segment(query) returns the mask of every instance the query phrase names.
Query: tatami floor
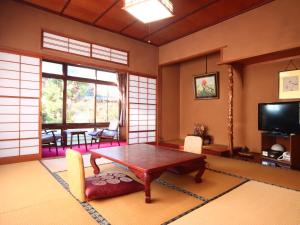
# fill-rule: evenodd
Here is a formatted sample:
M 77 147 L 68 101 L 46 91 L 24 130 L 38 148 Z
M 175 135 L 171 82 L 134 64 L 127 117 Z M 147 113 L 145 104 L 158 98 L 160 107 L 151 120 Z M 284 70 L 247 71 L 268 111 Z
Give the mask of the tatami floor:
M 233 159 L 213 156 L 208 156 L 208 168 L 204 174 L 202 183 L 196 184 L 193 180 L 193 173 L 179 176 L 166 172 L 158 179 L 152 183 L 152 194 L 153 202 L 149 204 L 144 204 L 144 195 L 142 191 L 127 195 L 108 199 L 91 201 L 81 204 L 68 192 L 68 178 L 65 158 L 51 159 L 5 165 L 0 165 L 0 224 L 52 224 L 93 224 L 134 225 L 177 224 L 238 224 L 265 225 L 272 224 L 295 225 L 300 224 L 300 172 L 290 170 L 265 167 L 255 163 L 246 162 Z M 108 160 L 98 160 L 101 171 L 121 171 L 135 178 L 131 172 Z M 84 156 L 86 176 L 92 175 L 92 169 L 89 163 L 89 154 Z

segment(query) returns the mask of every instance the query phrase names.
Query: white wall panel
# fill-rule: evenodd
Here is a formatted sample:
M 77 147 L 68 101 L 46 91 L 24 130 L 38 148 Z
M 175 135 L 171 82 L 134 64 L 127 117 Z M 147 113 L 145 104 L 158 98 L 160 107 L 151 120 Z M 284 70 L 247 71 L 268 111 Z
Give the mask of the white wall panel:
M 38 138 L 39 136 L 39 131 L 37 130 L 35 131 L 21 131 L 20 134 L 20 138 Z
M 20 147 L 33 146 L 38 146 L 39 144 L 39 139 L 21 139 L 20 142 Z
M 18 123 L 19 121 L 19 115 L 5 115 L 1 114 L 0 117 L 0 123 L 9 123 L 13 122 Z
M 39 116 L 37 115 L 20 115 L 20 122 L 31 122 L 38 123 L 39 121 Z
M 33 97 L 38 98 L 40 95 L 40 90 L 35 90 L 25 89 L 21 89 L 21 91 L 20 96 L 23 97 Z
M 39 89 L 40 87 L 40 83 L 37 81 L 23 81 L 22 79 L 21 84 L 21 88 L 34 89 Z
M 10 53 L 0 52 L 0 60 L 3 61 L 15 62 L 19 63 L 20 61 L 20 56 L 15 54 Z
M 4 106 L 0 105 L 0 113 L 1 115 L 5 114 L 3 115 L 8 114 L 19 114 L 19 106 Z
M 20 94 L 20 90 L 15 88 L 4 88 L 0 87 L 0 96 L 5 96 L 18 97 Z
M 40 60 L 41 59 L 27 56 L 21 56 L 21 63 L 26 64 L 34 65 L 39 66 L 40 64 Z
M 22 98 L 20 99 L 21 103 L 20 105 L 25 106 L 39 106 L 39 99 L 32 99 Z
M 8 70 L 19 71 L 20 69 L 20 64 L 18 63 L 12 62 L 0 61 L 0 69 L 4 70 Z
M 19 79 L 20 77 L 20 72 L 18 71 L 12 71 L 0 69 L 0 78 L 16 79 Z
M 17 132 L 0 132 L 0 140 L 7 139 L 19 139 L 19 131 L 15 131 Z
M 0 157 L 7 157 L 18 156 L 19 154 L 19 148 L 15 148 L 13 149 L 0 149 Z
M 21 114 L 39 114 L 39 107 L 31 106 L 21 106 Z
M 37 123 L 20 123 L 20 129 L 21 131 L 28 130 L 38 130 L 39 128 L 39 124 Z
M 32 65 L 22 64 L 21 65 L 21 71 L 23 72 L 34 73 L 38 74 L 40 72 L 39 70 L 39 66 Z
M 18 88 L 19 88 L 20 84 L 19 86 L 19 80 L 7 79 L 0 79 L 0 86 L 3 87 Z
M 0 149 L 13 148 L 19 147 L 19 140 L 7 140 L 3 141 L 0 141 Z
M 39 152 L 39 146 L 34 146 L 30 147 L 21 147 L 20 150 L 20 155 L 25 155 L 38 154 Z
M 19 131 L 19 123 L 0 123 L 0 132 L 13 131 Z
M 133 139 L 129 139 L 128 144 L 134 144 L 138 143 L 138 138 L 131 138 Z
M 19 105 L 20 101 L 19 98 L 10 98 L 0 97 L 0 105 Z
M 21 72 L 21 80 L 34 81 L 39 81 L 40 79 L 40 74 L 35 73 Z
M 45 43 L 44 42 L 43 47 L 52 49 L 61 51 L 68 52 L 68 47 L 66 46 L 60 46 L 53 44 L 49 43 Z

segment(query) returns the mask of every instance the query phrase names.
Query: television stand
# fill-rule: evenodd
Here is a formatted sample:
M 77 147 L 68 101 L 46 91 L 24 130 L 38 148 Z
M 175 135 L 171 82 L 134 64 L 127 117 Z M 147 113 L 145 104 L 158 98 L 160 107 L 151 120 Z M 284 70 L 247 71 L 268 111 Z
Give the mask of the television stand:
M 268 165 L 267 164 L 274 166 L 291 168 L 300 170 L 300 134 L 287 134 L 279 133 L 267 132 L 263 132 L 265 133 L 261 133 L 261 147 L 262 151 L 270 151 L 273 144 L 279 144 L 283 146 L 285 150 L 286 151 L 290 153 L 291 159 L 290 161 L 278 160 L 277 159 L 262 155 L 262 164 Z

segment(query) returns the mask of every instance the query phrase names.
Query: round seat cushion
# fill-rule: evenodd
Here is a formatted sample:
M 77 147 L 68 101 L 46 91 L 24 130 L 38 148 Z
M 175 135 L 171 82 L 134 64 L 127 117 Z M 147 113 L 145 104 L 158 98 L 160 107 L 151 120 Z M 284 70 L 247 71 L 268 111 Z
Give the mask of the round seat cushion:
M 99 175 L 92 177 L 90 177 L 86 178 L 85 183 L 86 186 L 85 191 L 86 196 L 88 200 L 95 199 L 99 199 L 106 198 L 123 195 L 139 191 L 144 190 L 144 186 L 136 181 L 130 177 L 124 174 L 116 172 L 112 172 L 108 173 L 102 173 Z

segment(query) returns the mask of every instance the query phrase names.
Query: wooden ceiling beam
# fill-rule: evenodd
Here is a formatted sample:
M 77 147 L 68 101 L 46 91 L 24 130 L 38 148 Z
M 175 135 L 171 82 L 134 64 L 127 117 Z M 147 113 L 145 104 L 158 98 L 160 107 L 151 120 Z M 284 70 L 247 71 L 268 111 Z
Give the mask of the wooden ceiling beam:
M 121 33 L 128 28 L 133 25 L 137 22 L 139 21 L 135 20 L 133 22 L 127 25 L 119 31 Z
M 60 13 L 62 16 L 65 10 L 68 6 L 70 4 L 71 0 L 68 0 L 61 11 Z
M 197 8 L 191 12 L 179 18 L 164 26 L 152 32 L 151 32 L 143 37 L 142 39 L 144 40 L 148 38 L 152 35 L 172 25 L 179 22 L 179 21 L 183 20 L 189 16 L 202 10 L 208 7 L 213 4 L 217 3 L 220 0 L 213 0 L 205 4 L 198 8 Z
M 107 13 L 121 0 L 116 0 L 115 2 L 102 13 L 94 20 L 92 24 L 94 25 Z

